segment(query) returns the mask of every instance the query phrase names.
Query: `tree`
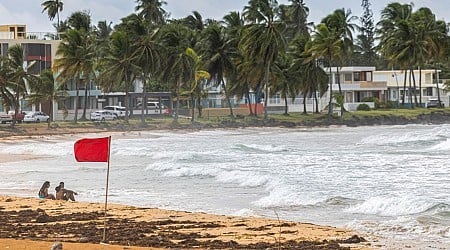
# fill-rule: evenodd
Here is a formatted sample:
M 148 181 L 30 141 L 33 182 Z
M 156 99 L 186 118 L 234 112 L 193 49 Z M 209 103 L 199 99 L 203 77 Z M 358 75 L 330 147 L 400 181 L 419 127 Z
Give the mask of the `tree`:
M 128 122 L 129 116 L 129 92 L 133 82 L 140 71 L 140 69 L 137 63 L 136 47 L 133 45 L 132 38 L 122 31 L 118 30 L 111 35 L 111 46 L 109 55 L 105 57 L 102 63 L 104 66 L 104 71 L 101 72 L 100 78 L 109 80 L 110 84 L 123 84 L 125 91 L 125 121 Z
M 12 103 L 14 107 L 15 114 L 19 114 L 20 103 L 20 99 L 28 95 L 28 90 L 30 85 L 37 81 L 37 77 L 29 72 L 29 70 L 33 65 L 36 61 L 26 61 L 23 47 L 19 44 L 16 44 L 8 49 L 8 54 L 10 62 L 9 66 L 11 71 L 9 75 L 11 83 L 11 87 L 14 93 L 14 99 Z M 14 116 L 12 126 L 15 126 L 16 119 Z
M 12 71 L 10 65 L 11 61 L 9 57 L 0 56 L 0 97 L 4 106 L 9 107 L 13 106 L 14 100 L 15 100 L 14 93 L 12 89 L 11 76 L 10 78 Z
M 335 39 L 335 34 L 331 31 L 325 23 L 321 23 L 317 25 L 317 28 L 313 35 L 311 44 L 305 52 L 311 56 L 305 62 L 310 62 L 317 59 L 322 58 L 327 62 L 329 71 L 329 87 L 330 93 L 329 98 L 328 113 L 330 116 L 333 112 L 333 98 L 332 77 L 331 79 L 332 71 L 332 59 L 340 52 L 342 40 Z
M 43 102 L 50 102 L 50 118 L 48 123 L 48 127 L 50 127 L 50 121 L 54 120 L 53 117 L 53 101 L 58 101 L 67 94 L 62 89 L 64 85 L 55 81 L 53 73 L 51 70 L 48 69 L 41 72 L 40 76 L 38 81 L 34 82 L 30 87 L 31 93 L 28 97 L 29 102 L 36 104 Z
M 259 61 L 264 67 L 265 76 L 264 77 L 264 118 L 267 119 L 267 107 L 269 96 L 270 74 L 271 66 L 276 60 L 280 52 L 283 52 L 286 48 L 286 42 L 283 33 L 285 29 L 285 24 L 278 19 L 277 14 L 277 1 L 273 0 L 250 0 L 249 5 L 244 8 L 244 17 L 250 24 L 246 25 L 240 45 L 240 47 L 244 55 L 251 60 Z
M 84 84 L 86 90 L 91 77 L 89 76 L 93 74 L 93 66 L 95 55 L 91 40 L 87 38 L 84 30 L 71 29 L 66 32 L 63 38 L 63 41 L 58 48 L 56 53 L 59 57 L 55 61 L 54 66 L 60 73 L 57 79 L 59 81 L 69 81 L 74 80 L 77 94 L 75 98 L 75 113 L 74 122 L 78 122 L 78 102 L 79 97 L 78 95 L 80 86 Z M 86 119 L 85 115 L 86 113 L 86 100 L 85 101 L 84 109 L 82 118 Z M 88 97 L 85 91 L 85 99 Z
M 136 0 L 137 4 L 135 8 L 135 10 L 139 13 L 137 14 L 145 20 L 146 20 L 148 25 L 149 25 L 150 30 L 153 26 L 157 25 L 161 25 L 164 24 L 167 16 L 167 12 L 161 7 L 167 3 L 165 1 L 153 0 Z
M 60 22 L 59 13 L 63 11 L 63 2 L 60 0 L 48 0 L 44 2 L 41 5 L 43 8 L 42 12 L 48 11 L 47 12 L 50 22 L 51 21 L 55 18 L 56 15 L 57 19 L 57 31 L 60 32 L 59 28 L 60 26 Z
M 161 76 L 164 81 L 175 83 L 172 85 L 176 93 L 176 105 L 174 119 L 174 124 L 178 124 L 178 120 L 181 98 L 181 89 L 184 84 L 194 79 L 193 70 L 195 67 L 195 61 L 186 53 L 187 49 L 191 47 L 192 32 L 185 26 L 177 22 L 173 22 L 163 27 L 160 34 L 161 43 L 166 46 L 165 63 L 166 67 L 161 71 Z
M 397 65 L 405 69 L 404 85 L 403 90 L 406 94 L 407 72 L 411 67 L 413 52 L 411 49 L 414 42 L 414 36 L 410 21 L 412 13 L 412 4 L 389 3 L 381 12 L 381 18 L 377 25 L 378 25 L 377 33 L 379 34 L 380 40 L 379 49 L 383 56 L 385 56 L 389 61 L 389 66 Z M 408 92 L 410 97 L 409 100 L 412 101 L 411 92 L 411 86 Z M 405 103 L 405 93 L 402 97 L 402 104 Z
M 369 0 L 362 0 L 361 5 L 363 9 L 363 14 L 360 18 L 360 33 L 357 37 L 356 46 L 356 50 L 358 54 L 355 56 L 357 61 L 354 61 L 354 65 L 371 66 L 375 64 L 376 58 L 375 47 L 374 43 L 375 39 L 375 30 L 374 23 L 373 14 Z
M 237 51 L 236 47 L 233 47 L 233 42 L 227 34 L 225 29 L 216 23 L 210 23 L 204 31 L 202 44 L 203 44 L 201 52 L 203 57 L 207 58 L 206 62 L 206 70 L 210 73 L 212 81 L 216 83 L 216 85 L 221 86 L 225 94 L 225 97 L 227 101 L 230 112 L 230 116 L 234 118 L 233 107 L 231 103 L 229 91 L 224 78 L 230 77 L 234 70 L 233 58 L 235 58 Z

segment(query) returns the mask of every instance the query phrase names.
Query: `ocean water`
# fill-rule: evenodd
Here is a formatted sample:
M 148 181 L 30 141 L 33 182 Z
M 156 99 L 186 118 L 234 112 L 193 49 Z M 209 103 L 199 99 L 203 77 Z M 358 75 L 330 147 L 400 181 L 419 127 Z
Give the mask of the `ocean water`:
M 245 216 L 260 216 L 304 222 L 350 228 L 378 243 L 385 249 L 449 249 L 450 239 L 450 125 L 412 125 L 408 126 L 384 126 L 349 128 L 345 127 L 288 129 L 280 128 L 254 128 L 223 130 L 183 131 L 158 131 L 42 137 L 17 141 L 0 141 L 0 154 L 24 154 L 35 155 L 36 159 L 15 162 L 1 163 L 0 195 L 35 196 L 45 179 L 51 181 L 51 191 L 61 181 L 66 182 L 66 187 L 80 193 L 76 198 L 81 201 L 104 202 L 106 178 L 106 163 L 77 163 L 73 155 L 73 144 L 78 139 L 112 135 L 109 191 L 108 202 L 186 211 Z

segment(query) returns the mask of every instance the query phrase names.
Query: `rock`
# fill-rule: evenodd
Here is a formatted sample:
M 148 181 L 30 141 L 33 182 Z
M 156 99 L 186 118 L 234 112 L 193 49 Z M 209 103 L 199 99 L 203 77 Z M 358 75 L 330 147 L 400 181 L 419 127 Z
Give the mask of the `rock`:
M 50 250 L 62 250 L 63 248 L 63 246 L 61 242 L 56 242 L 51 246 Z

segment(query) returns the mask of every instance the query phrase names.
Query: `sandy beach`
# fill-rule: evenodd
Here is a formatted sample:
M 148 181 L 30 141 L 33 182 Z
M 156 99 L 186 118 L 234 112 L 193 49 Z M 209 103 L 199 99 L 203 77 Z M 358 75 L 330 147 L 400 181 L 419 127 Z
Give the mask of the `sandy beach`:
M 251 217 L 245 217 L 227 216 L 164 210 L 153 208 L 143 208 L 114 204 L 108 204 L 106 240 L 108 244 L 101 244 L 104 226 L 104 204 L 60 201 L 32 198 L 0 196 L 0 217 L 2 222 L 0 228 L 0 243 L 1 249 L 49 249 L 57 241 L 62 242 L 64 249 L 164 249 L 168 248 L 183 249 L 336 249 L 369 249 L 370 244 L 366 242 L 361 242 L 361 237 L 348 230 L 331 227 Z

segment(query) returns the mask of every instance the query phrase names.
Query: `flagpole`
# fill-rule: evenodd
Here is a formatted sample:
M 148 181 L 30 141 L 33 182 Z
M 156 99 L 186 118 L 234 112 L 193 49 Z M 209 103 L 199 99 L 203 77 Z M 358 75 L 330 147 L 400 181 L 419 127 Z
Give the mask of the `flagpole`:
M 108 155 L 107 168 L 106 187 L 105 199 L 104 218 L 104 223 L 103 238 L 102 242 L 106 242 L 106 237 L 107 219 L 107 208 L 108 194 L 109 178 L 110 160 L 110 150 L 111 140 L 111 136 L 109 136 L 108 143 Z

